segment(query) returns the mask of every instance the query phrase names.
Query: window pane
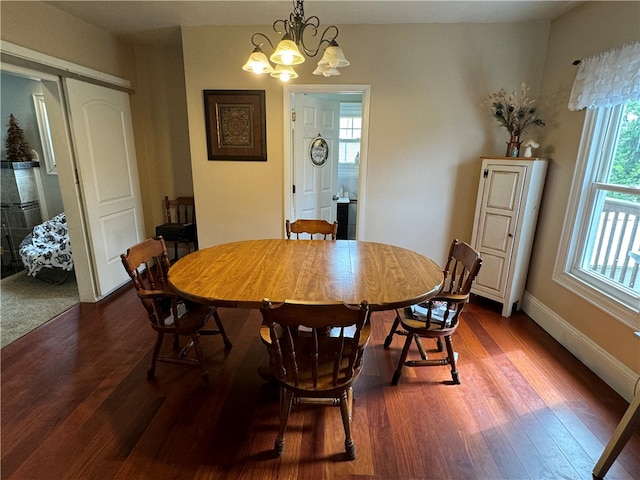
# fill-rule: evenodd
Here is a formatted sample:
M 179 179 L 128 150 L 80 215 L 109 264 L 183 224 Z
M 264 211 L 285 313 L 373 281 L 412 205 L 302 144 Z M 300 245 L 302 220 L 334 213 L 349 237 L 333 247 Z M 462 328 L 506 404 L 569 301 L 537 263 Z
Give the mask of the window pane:
M 339 140 L 339 155 L 338 159 L 339 163 L 348 164 L 359 164 L 360 141 L 362 128 L 361 104 L 351 103 L 341 103 L 340 110 L 341 110 Z
M 352 164 L 359 162 L 360 141 L 340 141 L 339 146 L 339 163 L 348 163 Z
M 638 266 L 640 262 L 640 235 L 639 230 L 640 208 L 640 195 L 628 193 L 622 194 L 602 189 L 597 192 L 584 252 L 581 263 L 581 268 L 611 283 L 640 292 L 640 279 L 638 273 Z M 623 194 L 625 198 L 619 198 Z
M 619 185 L 640 187 L 640 101 L 627 103 L 623 112 L 619 128 L 617 141 L 612 164 L 609 173 L 607 183 Z M 630 198 L 625 194 L 620 193 L 613 195 L 617 198 Z
M 360 139 L 361 129 L 361 118 L 357 117 L 340 117 L 340 139 Z

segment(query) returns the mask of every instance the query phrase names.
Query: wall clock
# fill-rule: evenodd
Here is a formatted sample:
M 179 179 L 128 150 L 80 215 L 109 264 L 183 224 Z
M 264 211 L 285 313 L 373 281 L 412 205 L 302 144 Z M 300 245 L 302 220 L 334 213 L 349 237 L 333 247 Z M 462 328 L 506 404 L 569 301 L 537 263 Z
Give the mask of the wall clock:
M 325 139 L 321 138 L 320 134 L 314 138 L 310 145 L 309 152 L 309 158 L 312 164 L 319 167 L 323 166 L 326 162 L 328 158 L 329 152 L 329 147 Z

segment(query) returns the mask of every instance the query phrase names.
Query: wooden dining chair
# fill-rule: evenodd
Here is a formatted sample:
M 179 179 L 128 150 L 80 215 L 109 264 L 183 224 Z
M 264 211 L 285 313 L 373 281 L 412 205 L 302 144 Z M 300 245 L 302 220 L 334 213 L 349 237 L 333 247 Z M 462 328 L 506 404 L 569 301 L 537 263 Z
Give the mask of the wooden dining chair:
M 331 223 L 325 220 L 315 219 L 299 219 L 293 222 L 287 219 L 285 223 L 287 239 L 291 239 L 292 233 L 296 239 L 300 239 L 300 234 L 308 234 L 309 238 L 313 239 L 315 235 L 322 235 L 324 240 L 328 239 L 335 240 L 337 236 L 338 224 L 337 222 Z
M 151 361 L 147 373 L 147 379 L 153 379 L 157 362 L 183 363 L 201 366 L 203 384 L 209 385 L 209 375 L 206 368 L 205 359 L 200 343 L 200 335 L 221 335 L 227 351 L 232 345 L 227 336 L 216 308 L 185 301 L 171 290 L 167 282 L 167 275 L 170 264 L 165 243 L 162 237 L 148 239 L 128 249 L 126 253 L 120 256 L 125 269 L 131 278 L 138 295 L 146 311 L 151 328 L 157 333 Z M 173 356 L 159 355 L 165 334 L 171 334 L 176 340 L 180 336 L 187 336 L 192 341 L 181 351 Z M 205 325 L 212 316 L 218 329 L 204 329 Z M 186 358 L 191 348 L 196 352 L 196 359 Z M 179 344 L 174 340 L 174 350 L 179 349 Z
M 183 244 L 187 254 L 191 252 L 191 245 L 193 245 L 193 250 L 198 250 L 195 207 L 194 197 L 187 196 L 183 196 L 172 199 L 165 195 L 164 201 L 167 223 L 163 232 L 157 232 L 157 235 L 162 234 L 167 244 L 173 244 L 174 250 L 174 259 L 178 259 L 178 247 Z
M 328 399 L 330 405 L 340 405 L 345 435 L 345 448 L 347 459 L 355 459 L 356 453 L 350 427 L 352 415 L 353 397 L 352 385 L 362 370 L 364 349 L 370 338 L 369 304 L 364 300 L 358 307 L 340 304 L 328 305 L 289 302 L 274 304 L 265 298 L 261 310 L 264 326 L 261 330 L 261 335 L 269 353 L 271 370 L 280 387 L 280 427 L 274 446 L 274 455 L 282 456 L 285 443 L 284 436 L 291 408 L 293 403 L 322 403 L 322 399 Z M 332 327 L 330 335 L 319 334 L 325 327 Z M 299 331 L 298 326 L 309 327 L 308 333 Z
M 384 348 L 389 348 L 394 334 L 404 335 L 406 338 L 396 371 L 393 376 L 392 385 L 397 385 L 404 366 L 413 367 L 450 365 L 453 384 L 460 384 L 460 378 L 456 363 L 457 354 L 453 349 L 451 337 L 458 327 L 461 313 L 469 298 L 471 286 L 479 271 L 482 263 L 480 256 L 472 247 L 455 239 L 451 244 L 446 264 L 443 271 L 444 277 L 443 285 L 439 293 L 424 303 L 396 310 L 396 316 L 391 329 L 384 343 Z M 444 358 L 429 358 L 420 338 L 432 338 L 437 340 L 437 352 L 443 352 L 443 339 L 446 346 L 447 354 Z M 416 343 L 421 359 L 406 361 L 412 341 Z

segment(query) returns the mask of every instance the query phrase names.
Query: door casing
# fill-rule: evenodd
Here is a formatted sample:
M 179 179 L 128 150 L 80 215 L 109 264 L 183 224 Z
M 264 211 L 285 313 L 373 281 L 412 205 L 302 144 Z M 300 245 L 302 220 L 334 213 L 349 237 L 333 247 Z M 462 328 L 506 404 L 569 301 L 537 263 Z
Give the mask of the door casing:
M 357 210 L 356 238 L 364 241 L 365 221 L 367 164 L 368 152 L 368 142 L 370 99 L 370 85 L 285 85 L 283 97 L 284 127 L 284 184 L 284 218 L 290 218 L 292 211 L 292 187 L 294 183 L 292 163 L 294 158 L 293 151 L 294 146 L 293 142 L 291 113 L 293 109 L 293 99 L 295 94 L 329 94 L 354 93 L 362 95 L 362 129 Z

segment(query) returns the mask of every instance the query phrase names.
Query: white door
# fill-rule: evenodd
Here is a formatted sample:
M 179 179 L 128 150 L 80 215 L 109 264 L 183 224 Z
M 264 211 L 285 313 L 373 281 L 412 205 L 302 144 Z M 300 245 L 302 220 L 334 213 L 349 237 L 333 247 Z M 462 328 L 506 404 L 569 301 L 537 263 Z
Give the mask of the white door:
M 506 293 L 508 274 L 510 267 L 522 194 L 527 167 L 521 166 L 489 165 L 487 169 L 483 172 L 484 180 L 482 188 L 482 205 L 478 221 L 478 233 L 474 243 L 482 258 L 483 264 L 475 283 L 474 291 L 483 292 L 503 297 Z
M 339 191 L 338 182 L 339 114 L 339 102 L 335 100 L 325 100 L 309 94 L 296 94 L 294 102 L 295 119 L 294 126 L 294 158 L 293 162 L 295 191 L 293 204 L 294 209 L 292 221 L 298 218 L 307 218 L 324 219 L 332 223 L 336 220 L 337 206 L 334 196 Z M 328 149 L 325 162 L 322 155 L 324 141 Z M 312 160 L 310 149 L 315 140 L 315 155 Z
M 119 257 L 126 249 L 142 240 L 144 235 L 141 199 L 128 94 L 123 92 L 71 79 L 65 79 L 77 165 L 94 271 L 97 284 L 96 289 L 98 298 L 102 298 L 129 280 Z

